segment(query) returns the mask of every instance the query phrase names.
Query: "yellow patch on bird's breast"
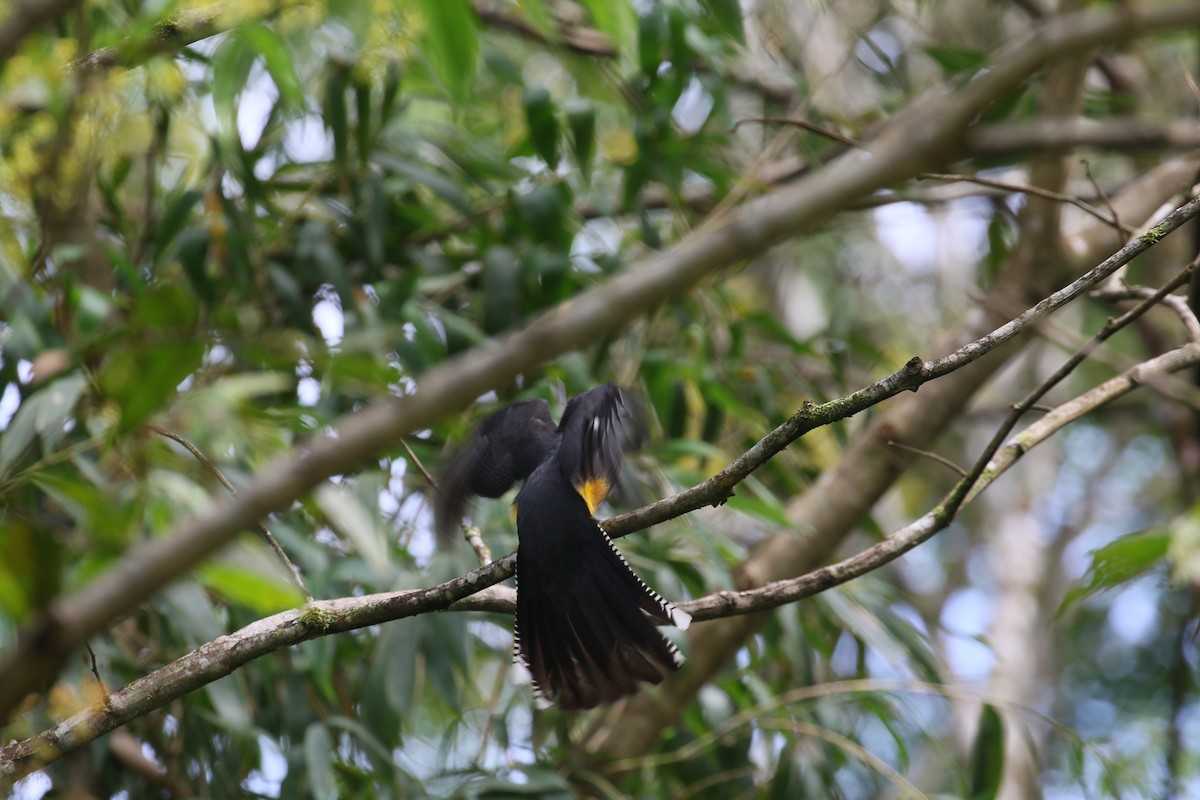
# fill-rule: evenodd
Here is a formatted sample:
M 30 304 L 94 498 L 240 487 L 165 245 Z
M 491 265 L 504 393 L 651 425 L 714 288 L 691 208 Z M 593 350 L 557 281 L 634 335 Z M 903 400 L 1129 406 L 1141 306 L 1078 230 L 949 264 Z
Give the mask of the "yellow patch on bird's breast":
M 592 478 L 585 481 L 581 484 L 577 484 L 575 488 L 585 501 L 590 513 L 594 514 L 598 506 L 607 496 L 611 489 L 610 482 L 602 478 Z

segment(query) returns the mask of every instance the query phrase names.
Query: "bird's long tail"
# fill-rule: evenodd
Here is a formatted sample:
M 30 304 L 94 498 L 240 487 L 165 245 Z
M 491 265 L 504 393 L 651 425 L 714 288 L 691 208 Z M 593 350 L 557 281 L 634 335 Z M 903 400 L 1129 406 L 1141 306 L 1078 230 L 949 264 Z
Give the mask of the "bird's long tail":
M 573 545 L 570 563 L 549 564 L 523 544 L 518 553 L 517 579 L 518 583 L 514 660 L 529 669 L 538 699 L 568 709 L 581 709 L 609 703 L 638 690 L 639 682 L 658 683 L 681 666 L 683 655 L 656 629 L 656 622 L 686 629 L 691 617 L 662 598 L 639 578 L 594 519 L 589 519 L 590 531 L 572 531 L 567 537 Z

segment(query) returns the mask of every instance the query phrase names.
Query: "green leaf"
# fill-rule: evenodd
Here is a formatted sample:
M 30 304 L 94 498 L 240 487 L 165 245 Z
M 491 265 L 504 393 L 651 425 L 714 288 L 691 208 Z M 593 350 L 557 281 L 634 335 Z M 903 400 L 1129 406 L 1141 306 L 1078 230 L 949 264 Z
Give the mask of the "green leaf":
M 1167 554 L 1171 540 L 1170 533 L 1160 527 L 1123 536 L 1091 553 L 1092 561 L 1082 581 L 1067 592 L 1058 611 L 1059 616 L 1081 600 L 1132 581 L 1160 565 Z
M 263 574 L 254 570 L 223 562 L 209 562 L 199 568 L 199 578 L 204 585 L 229 601 L 245 606 L 261 616 L 265 616 L 296 607 L 304 603 L 304 597 L 294 585 Z
M 9 470 L 34 441 L 36 436 L 36 420 L 39 406 L 42 402 L 36 394 L 23 401 L 0 438 L 0 476 L 6 476 Z
M 390 562 L 386 540 L 378 528 L 375 515 L 366 509 L 358 498 L 344 486 L 326 483 L 321 485 L 313 494 L 314 499 L 325 515 L 331 526 L 352 543 L 355 550 L 367 564 L 377 571 L 383 571 Z
M 522 100 L 531 143 L 535 151 L 546 163 L 552 171 L 558 162 L 559 123 L 556 114 L 556 109 L 549 91 L 541 86 L 527 86 L 524 90 Z
M 0 475 L 5 475 L 34 441 L 35 437 L 41 441 L 44 453 L 51 451 L 66 434 L 66 424 L 88 385 L 82 374 L 76 372 L 52 382 L 24 400 L 11 420 L 0 441 Z
M 974 744 L 971 760 L 971 784 L 969 797 L 973 800 L 995 800 L 1004 776 L 1005 742 L 1003 720 L 996 708 L 990 704 L 984 704 L 981 711 L 979 728 Z
M 464 215 L 473 215 L 476 211 L 461 186 L 456 182 L 439 173 L 413 162 L 402 159 L 388 153 L 378 152 L 371 156 L 375 162 L 393 173 L 405 176 L 415 182 L 423 185 L 444 201 L 448 203 Z
M 181 382 L 199 365 L 205 349 L 204 344 L 198 341 L 169 341 L 153 345 L 131 345 L 111 353 L 103 362 L 98 377 L 104 395 L 116 401 L 121 411 L 119 428 L 123 433 L 131 430 L 162 408 Z
M 659 66 L 662 61 L 663 49 L 668 34 L 666 17 L 661 6 L 653 3 L 639 19 L 638 30 L 638 48 L 639 66 L 643 74 L 652 81 L 656 80 Z
M 240 143 L 237 127 L 237 98 L 244 88 L 257 55 L 254 49 L 249 47 L 236 35 L 230 35 L 218 48 L 212 59 L 212 97 L 221 136 L 224 140 Z
M 371 92 L 371 85 L 361 81 L 355 81 L 353 88 L 355 103 L 355 139 L 359 162 L 365 164 L 367 153 L 369 152 L 372 135 Z M 374 181 L 379 181 L 379 175 L 370 175 Z
M 307 728 L 304 738 L 304 748 L 309 788 L 313 798 L 335 798 L 337 794 L 337 786 L 333 770 L 334 744 L 323 722 L 314 722 Z
M 246 46 L 250 48 L 262 58 L 264 65 L 280 93 L 280 97 L 288 109 L 293 111 L 303 109 L 305 104 L 305 91 L 295 67 L 293 56 L 284 40 L 271 28 L 260 24 L 242 25 L 237 29 L 236 34 Z
M 776 502 L 770 501 L 740 493 L 735 495 L 727 500 L 726 507 L 758 518 L 782 528 L 789 528 L 792 524 L 784 508 Z
M 987 66 L 989 62 L 988 56 L 985 52 L 973 49 L 960 47 L 932 46 L 925 46 L 920 49 L 941 67 L 945 75 L 953 75 L 965 72 L 974 72 Z
M 30 481 L 75 519 L 79 527 L 93 534 L 95 543 L 108 547 L 118 547 L 125 544 L 136 515 L 140 516 L 143 510 L 133 504 L 117 502 L 110 492 L 83 477 L 73 466 L 57 465 L 30 473 Z
M 481 800 L 500 800 L 529 797 L 544 800 L 567 800 L 577 796 L 565 778 L 551 769 L 533 766 L 520 769 L 521 781 L 517 781 L 498 777 L 489 777 L 474 781 L 464 788 L 466 797 Z
M 570 245 L 572 234 L 567 225 L 570 208 L 570 192 L 562 183 L 556 183 L 541 186 L 516 198 L 515 204 L 518 216 L 523 223 L 528 236 L 534 240 L 548 243 L 565 252 Z
M 594 105 L 587 99 L 574 99 L 566 105 L 565 113 L 572 140 L 572 147 L 585 182 L 589 180 L 595 151 L 596 131 L 596 115 Z
M 44 529 L 32 521 L 19 519 L 9 520 L 0 512 L 0 546 L 3 557 L 0 561 L 0 607 L 11 620 L 22 620 L 32 611 L 44 608 L 62 589 L 64 551 Z
M 340 170 L 346 170 L 349 135 L 346 90 L 348 86 L 347 71 L 339 66 L 334 68 L 327 80 L 324 96 L 323 120 L 333 139 L 334 161 Z
M 438 306 L 433 309 L 432 313 L 442 325 L 445 333 L 447 354 L 453 354 L 484 343 L 487 339 L 484 335 L 472 322 L 457 314 L 445 308 Z
M 507 247 L 497 246 L 488 249 L 483 258 L 483 278 L 484 328 L 489 333 L 495 333 L 508 327 L 516 320 L 519 313 L 519 284 L 521 269 L 520 261 L 514 251 Z
M 194 298 L 183 285 L 176 282 L 163 282 L 154 285 L 138 297 L 131 314 L 131 321 L 138 330 L 156 330 L 189 333 L 195 328 L 198 320 L 199 310 Z
M 704 8 L 709 18 L 717 24 L 720 34 L 740 42 L 744 38 L 743 21 L 741 7 L 737 0 L 701 0 L 701 4 Z
M 38 406 L 35 427 L 45 452 L 50 452 L 66 434 L 66 423 L 73 416 L 75 408 L 87 387 L 87 381 L 81 373 L 74 373 L 51 383 L 39 393 L 44 399 Z
M 156 261 L 170 248 L 177 245 L 177 239 L 204 194 L 199 188 L 181 192 L 170 198 L 167 203 L 165 213 L 157 222 L 154 232 L 155 242 L 153 257 Z
M 217 715 L 220 725 L 229 731 L 237 733 L 248 733 L 252 730 L 253 724 L 245 698 L 238 684 L 237 675 L 230 675 L 206 685 L 205 690 Z
M 424 24 L 424 54 L 430 67 L 451 99 L 460 104 L 465 104 L 469 97 L 479 55 L 479 46 L 476 17 L 468 0 L 421 0 Z
M 601 31 L 613 39 L 617 46 L 618 51 L 624 52 L 631 49 L 632 40 L 635 30 L 636 21 L 634 5 L 628 0 L 583 0 L 583 4 L 587 7 L 594 25 Z

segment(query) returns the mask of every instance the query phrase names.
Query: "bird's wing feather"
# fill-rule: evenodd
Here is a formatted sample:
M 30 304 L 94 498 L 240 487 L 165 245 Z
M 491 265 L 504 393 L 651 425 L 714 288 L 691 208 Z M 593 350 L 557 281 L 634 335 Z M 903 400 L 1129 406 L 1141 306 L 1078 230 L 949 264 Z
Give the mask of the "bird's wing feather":
M 486 418 L 476 429 L 466 444 L 450 458 L 439 479 L 435 505 L 436 528 L 443 542 L 452 540 L 453 531 L 464 515 L 467 503 L 472 496 L 500 497 L 519 480 L 524 480 L 545 457 L 553 435 L 554 426 L 546 400 L 530 399 L 512 403 Z

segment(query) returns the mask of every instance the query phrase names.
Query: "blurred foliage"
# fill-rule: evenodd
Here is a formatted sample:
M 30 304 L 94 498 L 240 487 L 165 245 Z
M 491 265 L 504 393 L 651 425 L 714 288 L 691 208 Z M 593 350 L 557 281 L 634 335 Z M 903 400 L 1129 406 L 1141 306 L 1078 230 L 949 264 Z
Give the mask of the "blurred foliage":
M 947 2 L 826 4 L 769 2 L 753 27 L 733 0 L 494 2 L 483 15 L 467 0 L 197 3 L 96 0 L 23 41 L 0 73 L 0 648 L 56 595 L 82 587 L 139 540 L 165 534 L 224 491 L 206 465 L 147 425 L 152 422 L 193 442 L 238 486 L 284 451 L 370 401 L 405 392 L 422 371 L 521 324 L 683 236 L 716 205 L 762 192 L 753 159 L 775 147 L 775 131 L 737 121 L 792 112 L 859 137 L 933 83 L 967 81 L 1017 23 L 995 4 L 971 2 L 979 23 L 938 22 Z M 699 696 L 656 749 L 608 782 L 581 753 L 583 722 L 533 709 L 528 689 L 509 682 L 510 620 L 494 615 L 432 615 L 314 641 L 271 655 L 127 727 L 168 773 L 199 796 L 548 798 L 573 796 L 886 797 L 910 780 L 932 796 L 995 798 L 1014 729 L 1046 733 L 1039 712 L 1061 719 L 1040 766 L 1046 785 L 1060 791 L 1156 793 L 1158 756 L 1175 714 L 1196 714 L 1194 696 L 1182 709 L 1169 693 L 1195 609 L 1196 517 L 1167 424 L 1137 410 L 1137 399 L 1067 438 L 1055 488 L 1023 511 L 1096 553 L 1073 589 L 1058 575 L 1045 590 L 1063 603 L 1046 708 L 1018 710 L 938 692 L 988 659 L 985 634 L 959 631 L 951 601 L 995 589 L 983 561 L 992 525 L 975 513 L 925 549 L 914 571 L 889 570 L 777 613 Z M 560 410 L 567 396 L 614 379 L 645 396 L 656 430 L 619 502 L 630 507 L 701 480 L 745 450 L 805 401 L 836 398 L 920 352 L 1004 266 L 1013 242 L 1015 200 L 974 197 L 946 211 L 907 203 L 843 216 L 741 276 L 710 283 L 621 332 L 527 374 L 483 402 L 540 395 Z M 470 552 L 434 553 L 425 482 L 398 442 L 377 462 L 340 477 L 267 522 L 320 599 L 428 585 L 470 569 Z M 858 419 L 809 435 L 755 474 L 723 509 L 679 521 L 621 543 L 637 571 L 669 597 L 697 596 L 734 585 L 731 571 L 754 542 L 789 524 L 788 506 L 864 427 Z M 250 535 L 91 642 L 106 687 L 122 686 L 205 642 L 301 601 L 285 570 L 262 541 Z M 23 797 L 81 780 L 95 796 L 161 796 L 97 741 L 84 771 L 62 763 L 22 784 Z M 81 658 L 2 734 L 5 741 L 34 734 L 96 697 L 89 663 Z M 927 507 L 947 485 L 944 474 L 919 468 L 860 530 L 874 538 Z M 840 79 L 795 51 L 789 14 L 833 19 L 846 51 Z M 472 420 L 448 419 L 408 443 L 431 468 Z M 516 536 L 503 503 L 486 503 L 473 513 L 495 553 L 513 549 Z M 1127 591 L 1158 609 L 1130 640 L 1109 632 Z M 906 253 L 880 230 L 907 226 L 949 240 L 940 256 Z M 840 150 L 838 143 L 788 130 L 782 150 L 816 166 Z M 1036 81 L 989 111 L 991 120 L 1029 119 L 1039 90 Z M 1145 165 L 1114 156 L 1094 161 L 1096 175 L 1115 186 Z M 1097 88 L 1087 110 L 1098 118 L 1127 112 L 1130 98 Z M 774 67 L 757 78 L 738 68 L 746 48 L 764 50 Z M 969 461 L 971 433 L 996 423 L 983 412 L 950 443 Z M 1147 64 L 1174 63 L 1183 44 L 1146 44 Z M 1157 94 L 1155 112 L 1179 113 L 1190 101 L 1187 91 Z M 970 637 L 986 654 L 956 662 L 952 642 Z M 1099 308 L 1076 321 L 1089 334 L 1108 312 Z M 1194 782 L 1200 771 L 1193 752 L 1179 769 Z M 777 40 L 750 39 L 776 19 Z M 819 691 L 858 678 L 868 689 Z M 1151 732 L 1133 744 L 1120 731 Z M 1165 583 L 1169 563 L 1183 584 Z

